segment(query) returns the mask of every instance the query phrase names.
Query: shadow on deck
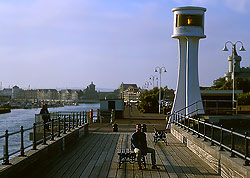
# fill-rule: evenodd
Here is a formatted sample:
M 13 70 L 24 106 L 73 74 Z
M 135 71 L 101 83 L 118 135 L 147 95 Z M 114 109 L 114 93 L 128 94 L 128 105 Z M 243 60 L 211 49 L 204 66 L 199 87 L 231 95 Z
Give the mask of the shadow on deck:
M 36 172 L 35 175 L 31 175 L 31 177 L 59 178 L 74 177 L 85 177 L 83 178 L 91 177 L 95 178 L 100 177 L 115 177 L 119 178 L 126 177 L 169 177 L 221 177 L 203 161 L 169 133 L 167 134 L 168 144 L 166 147 L 165 143 L 160 142 L 155 145 L 153 142 L 153 133 L 147 133 L 147 138 L 148 146 L 156 150 L 156 156 L 157 164 L 160 170 L 151 170 L 152 165 L 149 153 L 146 158 L 147 170 L 139 170 L 137 162 L 133 164 L 127 163 L 123 164 L 119 170 L 118 165 L 118 152 L 123 148 L 130 148 L 130 140 L 131 132 L 119 132 L 115 133 L 109 132 L 97 132 L 93 131 L 83 138 L 75 145 L 74 145 L 57 159 L 48 161 L 47 164 L 41 165 Z

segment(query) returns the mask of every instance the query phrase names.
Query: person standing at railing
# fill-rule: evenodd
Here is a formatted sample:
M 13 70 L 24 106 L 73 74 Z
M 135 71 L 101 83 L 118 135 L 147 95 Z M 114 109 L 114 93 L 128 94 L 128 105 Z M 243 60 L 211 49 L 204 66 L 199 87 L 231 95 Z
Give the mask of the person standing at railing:
M 41 109 L 40 112 L 41 116 L 42 114 L 42 120 L 43 118 L 44 127 L 47 128 L 45 129 L 49 131 L 49 126 L 48 122 L 50 121 L 50 116 L 47 106 L 47 104 L 43 104 Z

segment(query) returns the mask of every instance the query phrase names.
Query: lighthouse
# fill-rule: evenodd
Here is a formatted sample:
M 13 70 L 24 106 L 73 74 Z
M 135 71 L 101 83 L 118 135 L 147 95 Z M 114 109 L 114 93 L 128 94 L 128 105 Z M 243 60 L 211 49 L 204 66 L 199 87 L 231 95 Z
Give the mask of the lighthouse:
M 180 112 L 184 115 L 192 115 L 197 113 L 200 114 L 204 114 L 203 103 L 202 105 L 201 99 L 199 83 L 198 70 L 198 54 L 199 40 L 206 37 L 204 34 L 204 14 L 207 9 L 200 7 L 187 6 L 183 7 L 178 7 L 171 10 L 174 12 L 174 28 L 172 38 L 178 39 L 179 47 L 179 61 L 178 78 L 175 97 L 172 109 L 172 113 L 181 110 Z M 192 104 L 197 102 L 197 104 L 192 105 Z

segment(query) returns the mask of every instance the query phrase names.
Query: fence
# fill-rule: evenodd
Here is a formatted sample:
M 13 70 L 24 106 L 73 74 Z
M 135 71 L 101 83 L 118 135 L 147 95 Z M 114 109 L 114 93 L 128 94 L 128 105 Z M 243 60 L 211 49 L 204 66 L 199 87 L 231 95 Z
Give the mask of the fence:
M 49 118 L 48 122 L 44 122 L 42 118 L 46 115 L 37 114 L 35 116 L 35 122 L 32 127 L 24 129 L 22 125 L 19 131 L 14 132 L 10 133 L 6 130 L 4 135 L 0 135 L 0 139 L 4 139 L 4 147 L 3 153 L 4 153 L 3 157 L 0 157 L 0 160 L 3 160 L 3 165 L 7 165 L 10 164 L 9 159 L 12 156 L 14 156 L 19 153 L 21 154 L 18 156 L 25 156 L 25 150 L 30 149 L 37 150 L 37 145 L 42 144 L 46 144 L 47 139 L 54 140 L 55 136 L 59 137 L 63 134 L 65 134 L 73 129 L 78 127 L 86 123 L 90 124 L 100 120 L 101 123 L 101 118 L 99 114 L 99 110 L 97 110 L 97 115 L 93 115 L 93 109 L 92 112 L 60 112 L 50 113 L 47 117 Z M 18 136 L 20 133 L 20 140 L 17 141 L 17 143 L 20 142 L 20 149 L 16 150 L 12 152 L 9 152 L 9 136 Z M 24 147 L 24 133 L 28 131 L 33 131 L 33 136 L 32 143 Z M 37 138 L 38 134 L 42 134 L 42 138 Z
M 231 128 L 231 130 L 226 129 L 221 126 L 214 125 L 214 123 L 208 123 L 199 119 L 196 119 L 191 117 L 185 116 L 179 113 L 176 112 L 172 114 L 173 118 L 173 123 L 178 126 L 189 132 L 191 132 L 199 138 L 203 138 L 205 142 L 206 141 L 210 141 L 211 142 L 211 146 L 217 145 L 219 146 L 221 151 L 224 150 L 231 152 L 231 157 L 233 157 L 237 156 L 244 159 L 245 161 L 244 165 L 249 166 L 250 161 L 249 152 L 249 142 L 250 138 L 247 131 L 244 135 L 236 132 L 235 132 L 233 128 Z M 243 147 L 243 149 L 241 145 L 245 145 Z

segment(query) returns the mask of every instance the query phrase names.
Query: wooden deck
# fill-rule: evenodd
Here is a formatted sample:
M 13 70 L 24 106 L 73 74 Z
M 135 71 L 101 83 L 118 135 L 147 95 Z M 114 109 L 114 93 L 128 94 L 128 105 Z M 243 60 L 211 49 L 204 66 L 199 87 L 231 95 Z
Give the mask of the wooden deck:
M 57 159 L 51 160 L 45 165 L 39 165 L 38 171 L 36 171 L 36 175 L 31 175 L 31 177 L 60 178 L 67 178 L 71 177 L 74 178 L 81 177 L 85 178 L 89 177 L 96 178 L 103 178 L 110 177 L 110 178 L 137 177 L 153 178 L 162 177 L 221 177 L 198 157 L 169 133 L 167 135 L 168 143 L 167 147 L 164 143 L 160 142 L 154 145 L 153 140 L 153 133 L 147 133 L 147 138 L 148 146 L 154 148 L 156 151 L 157 166 L 161 169 L 157 170 L 151 170 L 152 163 L 151 165 L 150 153 L 146 156 L 147 169 L 139 170 L 137 163 L 133 164 L 127 163 L 123 164 L 119 170 L 118 165 L 118 153 L 121 148 L 130 148 L 130 139 L 132 132 L 105 132 L 98 129 L 99 132 L 93 131 L 79 141 L 76 145 L 72 146 L 72 149 L 66 152 Z

